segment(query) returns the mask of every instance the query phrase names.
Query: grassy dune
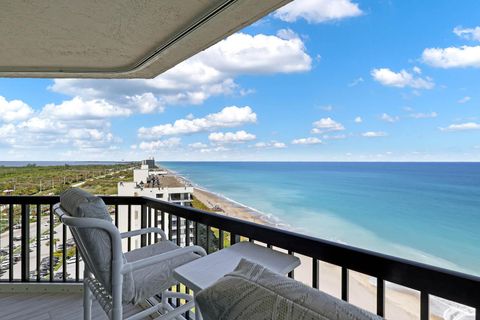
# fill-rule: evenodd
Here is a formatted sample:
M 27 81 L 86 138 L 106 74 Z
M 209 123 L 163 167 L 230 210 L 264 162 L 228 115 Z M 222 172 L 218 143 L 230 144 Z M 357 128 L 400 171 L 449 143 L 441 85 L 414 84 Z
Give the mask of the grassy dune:
M 130 164 L 103 165 L 47 166 L 40 166 L 30 165 L 23 167 L 0 167 L 0 191 L 3 195 L 7 195 L 6 190 L 14 190 L 10 192 L 13 195 L 55 195 L 60 193 L 67 188 L 72 186 L 79 185 L 91 192 L 97 194 L 117 194 L 116 186 L 118 182 L 122 180 L 131 181 L 133 173 L 132 169 L 136 164 L 128 163 Z

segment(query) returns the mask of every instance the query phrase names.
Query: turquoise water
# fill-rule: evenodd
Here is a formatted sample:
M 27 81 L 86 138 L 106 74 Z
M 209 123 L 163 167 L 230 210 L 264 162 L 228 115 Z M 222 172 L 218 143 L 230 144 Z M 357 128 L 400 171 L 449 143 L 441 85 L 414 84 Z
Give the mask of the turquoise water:
M 307 234 L 413 260 L 470 273 L 480 274 L 480 163 L 299 163 L 205 162 L 166 162 L 160 164 L 177 172 L 199 186 L 249 206 L 267 215 L 281 227 Z

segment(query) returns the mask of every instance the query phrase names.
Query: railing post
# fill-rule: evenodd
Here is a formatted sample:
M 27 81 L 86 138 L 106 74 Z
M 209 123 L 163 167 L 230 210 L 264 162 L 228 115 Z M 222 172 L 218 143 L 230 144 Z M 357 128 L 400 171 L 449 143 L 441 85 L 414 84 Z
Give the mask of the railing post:
M 36 210 L 36 261 L 36 273 L 37 273 L 36 277 L 37 281 L 40 281 L 40 275 L 41 255 L 41 240 L 40 242 L 41 236 L 41 205 L 37 203 Z
M 429 318 L 429 296 L 428 292 L 424 291 L 421 291 L 420 298 L 420 320 L 428 320 Z
M 384 317 L 385 311 L 385 282 L 382 278 L 377 278 L 377 315 Z
M 13 204 L 10 204 L 9 207 L 9 258 L 9 281 L 12 282 L 14 277 L 14 273 L 13 270 L 14 266 L 13 261 L 13 249 L 14 251 L 13 242 L 13 235 L 14 231 L 13 227 L 14 223 L 14 208 Z
M 30 229 L 29 220 L 29 213 L 30 209 L 28 204 L 21 204 L 21 224 L 22 228 L 21 235 L 21 278 L 23 283 L 29 281 L 29 248 L 30 250 L 29 243 L 29 233 Z
M 127 230 L 130 231 L 131 231 L 131 226 L 132 212 L 131 208 L 132 209 L 131 205 L 129 203 L 128 208 L 128 213 Z M 130 251 L 131 251 L 131 240 L 130 236 L 127 240 L 127 246 L 128 246 L 127 250 Z
M 220 229 L 219 230 L 219 250 L 223 249 L 224 247 L 224 231 Z
M 314 258 L 312 258 L 312 287 L 316 289 L 319 289 L 319 263 L 318 259 Z
M 191 242 L 190 239 L 190 229 L 191 223 L 187 218 L 185 221 L 185 246 L 189 247 Z
M 118 204 L 115 204 L 114 209 L 114 216 L 115 226 L 118 228 L 119 219 L 118 214 Z
M 158 224 L 159 216 L 158 209 L 155 209 L 154 212 L 154 227 L 157 228 L 158 228 Z M 155 234 L 154 237 L 154 242 L 157 243 L 159 241 L 158 236 L 158 234 Z
M 347 301 L 348 301 L 348 296 L 349 296 L 348 292 L 349 286 L 349 273 L 347 268 L 346 267 L 342 267 L 341 280 L 341 294 L 342 300 Z
M 230 233 L 230 245 L 233 245 L 239 242 L 240 242 L 240 236 L 233 233 Z
M 293 269 L 292 272 L 291 270 L 288 274 L 288 277 L 293 279 L 295 278 L 295 274 Z M 294 254 L 294 252 L 290 250 L 288 250 L 288 254 L 293 256 Z
M 147 227 L 147 210 L 146 206 L 142 204 L 141 207 L 141 227 L 142 229 Z M 147 242 L 147 237 L 144 233 L 142 236 L 141 234 L 141 247 L 142 247 L 146 246 Z
M 54 250 L 54 231 L 55 223 L 53 209 L 53 205 L 50 205 L 49 210 L 49 223 L 50 221 L 49 228 L 49 273 L 50 281 L 54 281 L 54 268 L 53 264 Z
M 62 242 L 63 246 L 62 251 L 62 281 L 65 282 L 66 282 L 67 274 L 67 243 L 67 228 L 65 224 L 62 224 Z
M 209 225 L 205 225 L 206 235 L 206 251 L 208 255 L 210 252 L 210 241 L 211 243 L 210 234 L 210 227 Z

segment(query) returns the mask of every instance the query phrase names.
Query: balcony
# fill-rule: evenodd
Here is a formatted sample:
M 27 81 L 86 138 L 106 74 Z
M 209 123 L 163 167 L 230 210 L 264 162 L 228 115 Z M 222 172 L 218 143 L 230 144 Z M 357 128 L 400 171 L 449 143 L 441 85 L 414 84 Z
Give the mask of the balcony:
M 432 299 L 440 298 L 472 308 L 471 316 L 457 318 L 454 314 L 444 315 L 444 319 L 480 319 L 480 278 L 386 255 L 376 253 L 291 232 L 153 199 L 138 197 L 103 197 L 111 212 L 114 221 L 121 231 L 131 231 L 137 221 L 140 227 L 160 227 L 179 245 L 201 244 L 209 254 L 239 241 L 250 241 L 301 257 L 303 271 L 307 270 L 308 278 L 298 279 L 314 288 L 322 289 L 324 281 L 338 283 L 339 298 L 356 304 L 360 294 L 351 281 L 353 276 L 359 274 L 367 275 L 375 288 L 372 304 L 364 307 L 380 315 L 395 319 L 395 307 L 402 307 L 400 301 L 395 301 L 395 297 L 388 294 L 392 283 L 418 292 L 418 309 L 412 314 L 412 318 L 433 319 Z M 31 317 L 43 305 L 48 305 L 48 313 L 52 311 L 66 319 L 81 319 L 81 282 L 83 263 L 70 239 L 69 231 L 57 221 L 51 208 L 60 200 L 57 196 L 0 196 L 1 215 L 0 262 L 0 318 L 20 318 Z M 330 279 L 321 272 L 324 264 L 334 265 L 338 270 L 338 280 Z M 144 246 L 157 241 L 155 237 L 143 235 L 137 245 Z M 137 244 L 128 239 L 123 243 L 125 251 L 134 249 Z M 94 310 L 96 318 L 103 319 L 102 312 L 98 306 Z M 132 212 L 138 209 L 141 213 L 135 222 Z M 174 220 L 179 221 L 182 228 L 175 228 Z M 288 275 L 294 279 L 297 275 L 293 272 Z M 194 228 L 183 228 L 192 223 Z M 172 290 L 181 290 L 180 285 Z M 171 301 L 175 304 L 181 301 Z

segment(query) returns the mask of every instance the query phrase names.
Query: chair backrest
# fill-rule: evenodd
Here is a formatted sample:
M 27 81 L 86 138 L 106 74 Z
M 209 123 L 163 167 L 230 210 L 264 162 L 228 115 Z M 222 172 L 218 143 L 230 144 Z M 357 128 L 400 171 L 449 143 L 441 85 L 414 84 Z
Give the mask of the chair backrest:
M 112 240 L 110 234 L 106 231 L 100 228 L 94 226 L 85 228 L 80 228 L 69 226 L 75 241 L 84 261 L 88 268 L 109 293 L 111 292 L 112 284 Z M 103 220 L 112 223 L 112 220 L 108 212 L 108 209 L 102 199 L 78 188 L 73 188 L 63 192 L 60 196 L 60 205 L 64 212 L 71 217 L 80 218 L 91 218 Z
M 364 320 L 378 320 L 383 318 L 315 289 L 309 287 L 302 283 L 273 272 L 258 264 L 242 259 L 235 270 L 218 281 L 213 285 L 199 292 L 196 298 L 204 320 L 229 319 L 247 319 L 251 320 L 274 319 L 293 319 L 297 320 L 310 319 Z

